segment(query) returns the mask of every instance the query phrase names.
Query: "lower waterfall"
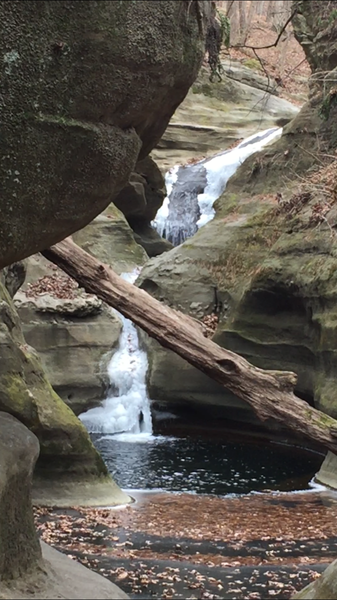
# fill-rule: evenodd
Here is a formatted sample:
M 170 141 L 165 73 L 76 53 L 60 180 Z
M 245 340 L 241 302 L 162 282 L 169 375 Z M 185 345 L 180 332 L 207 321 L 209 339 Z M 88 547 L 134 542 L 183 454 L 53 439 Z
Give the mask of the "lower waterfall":
M 79 417 L 90 433 L 114 434 L 114 438 L 118 434 L 126 439 L 130 436 L 136 436 L 140 434 L 144 437 L 152 434 L 152 423 L 150 405 L 146 387 L 146 376 L 148 364 L 146 351 L 140 350 L 137 330 L 134 324 L 118 312 L 123 324 L 123 328 L 120 336 L 118 349 L 113 355 L 108 367 L 108 372 L 110 383 L 110 391 L 107 397 L 100 406 L 91 409 L 83 413 Z M 120 276 L 132 284 L 141 272 L 138 267 L 131 273 L 125 273 Z

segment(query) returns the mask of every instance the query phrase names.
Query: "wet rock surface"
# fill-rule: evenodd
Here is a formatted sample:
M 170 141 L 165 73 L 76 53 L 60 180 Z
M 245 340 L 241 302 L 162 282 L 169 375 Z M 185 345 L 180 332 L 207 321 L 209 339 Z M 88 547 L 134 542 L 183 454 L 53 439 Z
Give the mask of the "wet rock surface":
M 207 183 L 207 173 L 205 167 L 201 163 L 196 165 L 188 165 L 179 167 L 177 174 L 177 179 L 170 195 L 169 204 L 169 216 L 166 220 L 165 228 L 162 235 L 174 245 L 172 246 L 177 246 L 196 233 L 198 229 L 197 222 L 200 217 L 200 209 L 198 203 L 198 195 L 203 193 Z

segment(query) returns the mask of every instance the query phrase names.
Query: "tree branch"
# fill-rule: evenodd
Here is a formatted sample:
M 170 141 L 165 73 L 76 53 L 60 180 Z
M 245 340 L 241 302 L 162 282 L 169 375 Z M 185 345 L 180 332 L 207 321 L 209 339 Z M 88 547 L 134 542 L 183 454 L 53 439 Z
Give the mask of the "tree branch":
M 244 48 L 251 49 L 256 51 L 257 50 L 267 49 L 269 48 L 276 47 L 282 35 L 289 23 L 290 23 L 297 12 L 297 8 L 296 8 L 289 17 L 281 29 L 274 43 L 267 45 L 259 47 L 246 45 L 247 44 L 241 44 L 232 46 L 232 48 Z

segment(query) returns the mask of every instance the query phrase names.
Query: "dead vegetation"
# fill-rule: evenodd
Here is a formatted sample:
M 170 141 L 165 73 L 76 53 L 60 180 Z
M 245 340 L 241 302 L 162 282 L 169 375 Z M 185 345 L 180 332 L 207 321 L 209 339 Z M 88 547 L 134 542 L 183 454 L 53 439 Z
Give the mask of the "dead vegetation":
M 308 81 L 311 71 L 302 48 L 294 36 L 291 23 L 286 24 L 291 14 L 291 3 L 287 0 L 267 0 L 263 2 L 256 0 L 249 0 L 242 2 L 229 0 L 217 2 L 219 12 L 229 17 L 231 30 L 230 48 L 223 47 L 221 57 L 237 60 L 261 74 L 273 79 L 277 87 L 272 92 L 300 106 L 308 92 Z
M 205 337 L 212 337 L 216 331 L 219 320 L 219 316 L 214 313 L 210 313 L 212 314 L 206 315 L 202 318 L 202 322 L 205 327 L 205 331 L 204 333 Z
M 25 292 L 27 297 L 35 298 L 43 294 L 49 294 L 60 299 L 74 299 L 78 294 L 79 287 L 77 282 L 68 276 L 66 275 L 55 275 L 47 275 L 37 280 L 36 282 L 27 284 L 27 288 Z
M 314 227 L 325 223 L 330 230 L 331 234 L 335 235 L 334 227 L 336 223 L 331 223 L 329 219 L 329 213 L 337 202 L 337 157 L 330 155 L 321 155 L 317 154 L 317 161 L 323 165 L 314 170 L 305 177 L 297 176 L 295 187 L 291 196 L 287 199 L 280 193 L 276 193 L 276 200 L 278 205 L 275 211 L 275 215 L 283 215 L 287 220 L 299 215 L 306 216 L 303 222 L 308 227 Z M 329 159 L 329 163 L 325 165 L 322 159 Z

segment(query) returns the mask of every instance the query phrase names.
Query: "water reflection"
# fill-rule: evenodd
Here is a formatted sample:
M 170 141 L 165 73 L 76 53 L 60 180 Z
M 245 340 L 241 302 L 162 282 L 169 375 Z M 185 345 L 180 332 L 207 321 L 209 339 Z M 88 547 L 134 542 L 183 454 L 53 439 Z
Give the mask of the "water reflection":
M 266 445 L 230 444 L 191 437 L 181 438 L 169 438 L 162 436 L 144 436 L 138 439 L 119 436 L 93 436 L 93 441 L 101 453 L 116 481 L 122 488 L 151 490 L 156 489 L 181 492 L 189 492 L 218 495 L 237 494 L 246 494 L 252 491 L 274 490 L 287 491 L 308 489 L 310 481 L 321 465 L 322 456 L 304 451 L 298 448 L 273 444 Z

